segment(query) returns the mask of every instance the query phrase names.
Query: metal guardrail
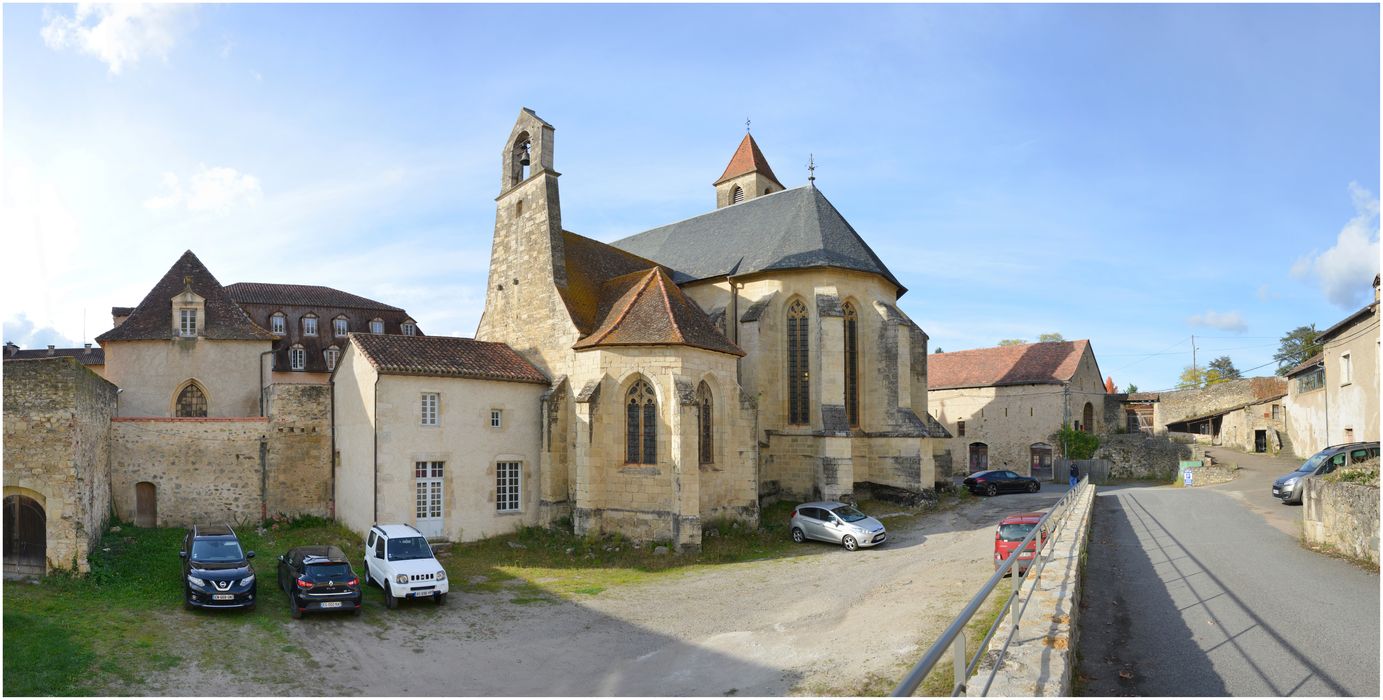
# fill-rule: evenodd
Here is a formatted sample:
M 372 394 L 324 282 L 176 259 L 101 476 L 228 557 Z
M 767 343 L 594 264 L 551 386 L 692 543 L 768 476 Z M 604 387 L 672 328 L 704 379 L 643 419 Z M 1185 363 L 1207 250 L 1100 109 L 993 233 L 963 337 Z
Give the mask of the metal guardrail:
M 1088 475 L 1057 502 L 1013 551 L 891 694 L 895 697 L 909 697 L 942 659 L 950 647 L 954 670 L 954 679 L 950 696 L 955 697 L 966 692 L 966 681 L 978 666 L 985 654 L 989 643 L 1006 619 L 1010 622 L 1010 631 L 995 660 L 995 666 L 986 680 L 981 695 L 986 695 L 1003 658 L 1018 631 L 1021 618 L 1037 586 L 1030 587 L 1027 596 L 1019 600 L 1021 584 L 1026 578 L 1013 571 L 1013 584 L 1003 612 L 998 616 L 980 641 L 973 657 L 966 659 L 966 627 L 1005 577 L 1019 561 L 1018 557 L 1050 521 L 1056 520 L 1057 526 L 1033 558 L 1026 575 L 1037 579 L 1050 559 L 1055 543 L 1067 524 L 1066 513 L 1089 484 Z

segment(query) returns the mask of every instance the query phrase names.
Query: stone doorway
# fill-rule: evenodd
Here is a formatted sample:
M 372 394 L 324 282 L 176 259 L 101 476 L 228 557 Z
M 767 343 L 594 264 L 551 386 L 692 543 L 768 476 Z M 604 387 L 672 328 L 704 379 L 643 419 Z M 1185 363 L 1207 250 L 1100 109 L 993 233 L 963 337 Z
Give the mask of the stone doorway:
M 134 525 L 141 527 L 155 527 L 157 523 L 157 495 L 156 486 L 150 482 L 138 482 L 136 486 L 136 509 Z
M 21 495 L 13 495 L 4 498 L 3 506 L 4 514 L 3 571 L 6 578 L 41 575 L 46 574 L 46 514 L 43 507 L 34 499 Z
M 1263 453 L 1267 452 L 1267 430 L 1255 430 L 1254 443 L 1254 451 L 1258 453 Z
M 1040 480 L 1051 480 L 1053 476 L 1053 450 L 1051 446 L 1044 443 L 1037 443 L 1030 446 L 1030 475 Z

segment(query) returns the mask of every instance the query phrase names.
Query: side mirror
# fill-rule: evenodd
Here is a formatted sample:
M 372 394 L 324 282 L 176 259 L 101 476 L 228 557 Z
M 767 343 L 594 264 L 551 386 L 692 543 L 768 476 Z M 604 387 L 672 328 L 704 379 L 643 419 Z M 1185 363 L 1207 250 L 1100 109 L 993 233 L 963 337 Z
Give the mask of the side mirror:
M 188 555 L 186 551 L 180 551 L 178 555 L 180 559 L 186 559 Z
M 246 555 L 247 559 L 251 559 L 255 557 L 255 553 L 252 549 L 251 551 L 248 551 Z

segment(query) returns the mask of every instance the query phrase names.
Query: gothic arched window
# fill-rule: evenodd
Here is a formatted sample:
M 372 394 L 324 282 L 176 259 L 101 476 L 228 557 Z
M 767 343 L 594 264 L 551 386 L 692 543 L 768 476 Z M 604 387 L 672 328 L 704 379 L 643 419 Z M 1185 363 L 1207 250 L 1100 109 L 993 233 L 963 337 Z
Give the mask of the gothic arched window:
M 176 404 L 176 417 L 199 417 L 203 418 L 207 416 L 207 403 L 205 395 L 199 386 L 194 383 L 190 383 L 180 392 Z
M 795 300 L 789 305 L 787 313 L 787 354 L 789 409 L 789 423 L 800 425 L 809 423 L 809 390 L 808 315 L 806 305 L 800 300 Z
M 631 386 L 626 396 L 626 462 L 633 464 L 656 464 L 657 405 L 656 396 L 647 381 L 640 379 Z
M 847 302 L 843 305 L 844 327 L 844 363 L 845 407 L 848 424 L 853 427 L 859 427 L 858 345 L 858 315 L 853 304 Z
M 696 400 L 698 412 L 698 464 L 714 464 L 713 417 L 713 401 L 711 393 L 706 383 L 702 382 L 698 388 Z

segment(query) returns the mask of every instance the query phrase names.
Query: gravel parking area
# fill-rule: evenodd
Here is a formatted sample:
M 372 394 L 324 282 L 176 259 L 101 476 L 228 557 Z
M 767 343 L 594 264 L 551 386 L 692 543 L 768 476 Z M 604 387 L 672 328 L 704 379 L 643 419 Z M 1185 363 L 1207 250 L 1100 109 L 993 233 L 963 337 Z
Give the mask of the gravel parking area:
M 288 639 L 308 652 L 301 691 L 318 695 L 503 695 L 507 696 L 856 694 L 869 683 L 893 685 L 992 572 L 993 526 L 1005 515 L 1044 509 L 1060 498 L 1066 486 L 1047 484 L 1041 492 L 974 499 L 891 530 L 889 543 L 853 553 L 822 543 L 807 543 L 794 556 L 698 569 L 570 600 L 525 598 L 506 592 L 451 595 L 446 607 L 414 602 L 393 611 L 384 609 L 379 589 L 371 589 L 363 618 L 314 616 L 287 626 Z M 212 686 L 250 695 L 283 692 L 200 671 L 195 665 L 148 681 L 145 693 L 195 695 Z

